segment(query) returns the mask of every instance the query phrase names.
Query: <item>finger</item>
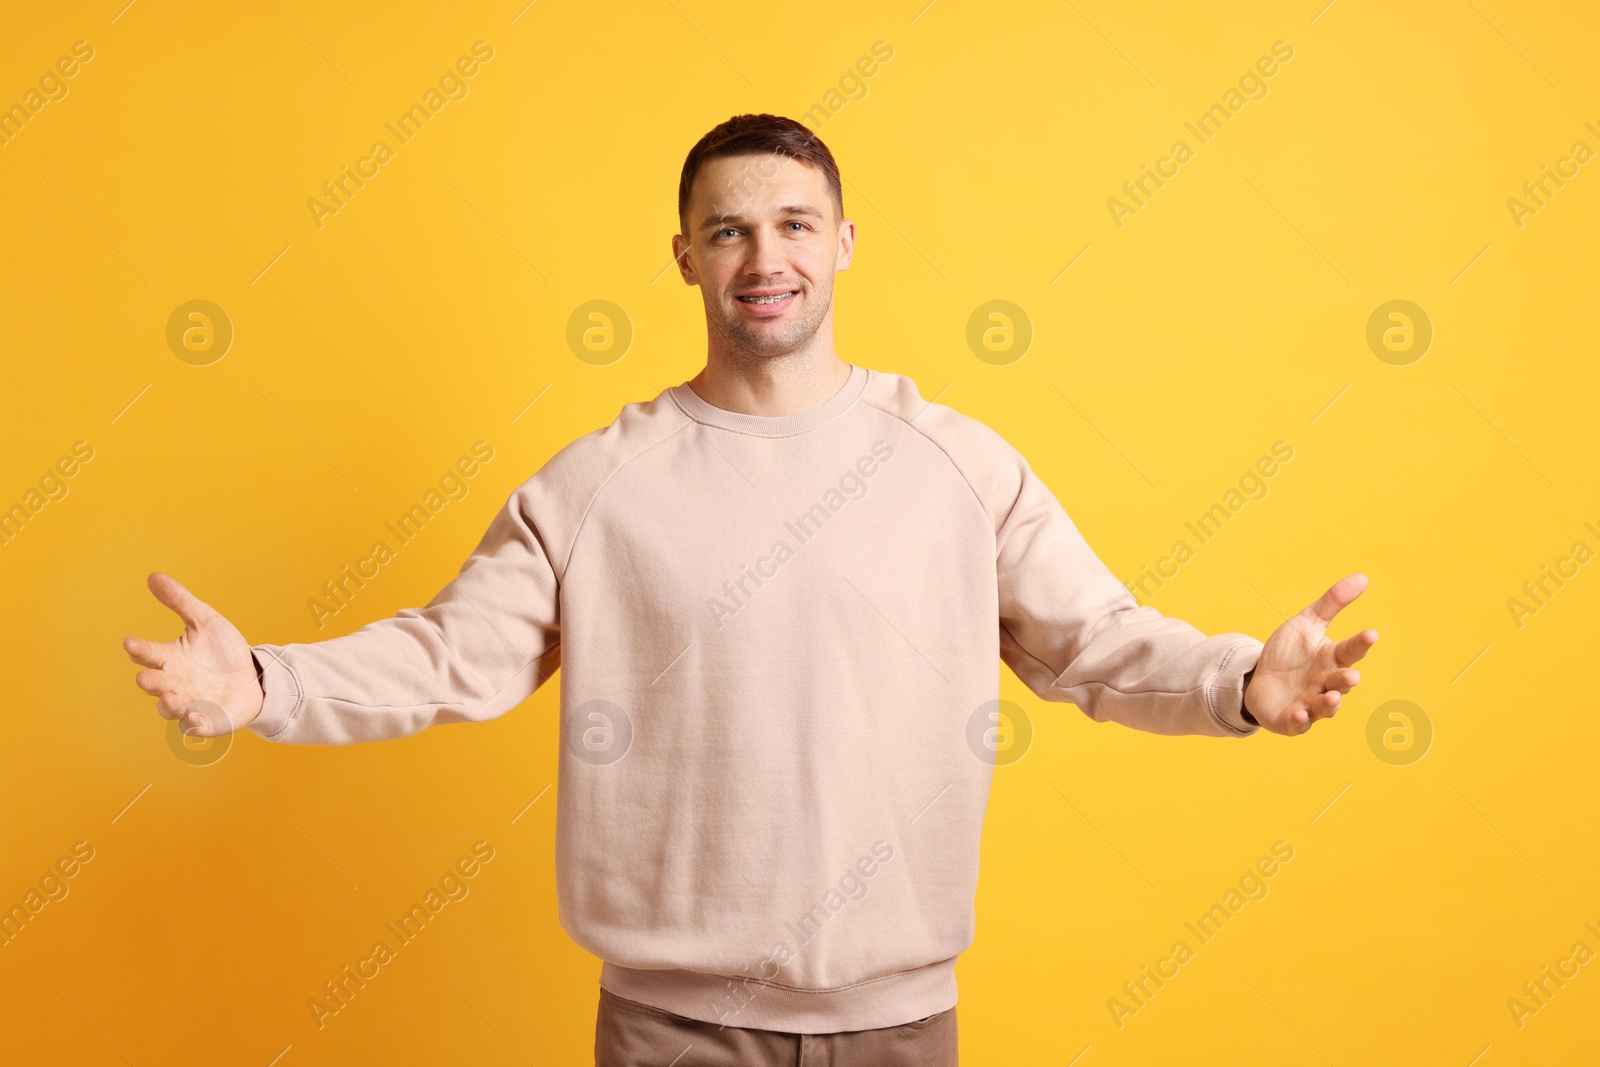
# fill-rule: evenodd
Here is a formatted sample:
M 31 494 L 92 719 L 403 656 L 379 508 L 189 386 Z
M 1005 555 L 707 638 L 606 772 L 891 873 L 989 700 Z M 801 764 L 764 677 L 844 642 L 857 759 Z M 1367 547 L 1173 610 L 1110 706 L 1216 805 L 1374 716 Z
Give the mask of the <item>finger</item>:
M 1340 667 L 1346 667 L 1361 659 L 1378 640 L 1378 632 L 1374 629 L 1367 629 L 1338 643 L 1334 650 L 1334 660 Z
M 188 702 L 181 710 L 180 729 L 185 733 L 193 736 L 212 737 L 231 732 L 232 726 L 226 711 L 215 703 L 203 700 Z
M 1322 685 L 1324 692 L 1335 691 L 1341 693 L 1348 693 L 1360 680 L 1360 672 L 1352 668 L 1347 668 L 1340 670 L 1332 671 L 1323 678 Z
M 174 690 L 177 684 L 162 670 L 145 670 L 137 673 L 134 678 L 135 685 L 145 693 L 158 696 Z
M 124 637 L 123 647 L 132 659 L 141 666 L 160 669 L 166 666 L 167 645 L 152 642 L 133 636 Z
M 188 628 L 197 628 L 208 618 L 217 614 L 212 608 L 197 598 L 173 578 L 160 572 L 150 574 L 146 583 L 160 602 L 178 615 Z
M 1310 701 L 1307 707 L 1294 709 L 1286 716 L 1284 733 L 1289 736 L 1298 736 L 1309 731 L 1316 722 L 1323 718 L 1332 717 L 1337 704 L 1330 707 L 1327 702 L 1329 697 L 1337 699 L 1339 695 L 1336 691 L 1322 694 Z
M 1337 613 L 1350 603 L 1366 589 L 1369 583 L 1365 574 L 1356 573 L 1346 577 L 1335 583 L 1315 602 L 1305 609 L 1324 623 L 1331 621 Z
M 190 702 L 187 697 L 175 691 L 169 691 L 161 695 L 157 701 L 157 709 L 163 718 L 168 719 L 177 718 L 182 708 Z
M 1286 716 L 1284 733 L 1290 736 L 1298 736 L 1307 732 L 1320 719 L 1333 717 L 1339 704 L 1340 695 L 1336 690 L 1323 693 L 1309 701 L 1307 707 L 1294 709 Z

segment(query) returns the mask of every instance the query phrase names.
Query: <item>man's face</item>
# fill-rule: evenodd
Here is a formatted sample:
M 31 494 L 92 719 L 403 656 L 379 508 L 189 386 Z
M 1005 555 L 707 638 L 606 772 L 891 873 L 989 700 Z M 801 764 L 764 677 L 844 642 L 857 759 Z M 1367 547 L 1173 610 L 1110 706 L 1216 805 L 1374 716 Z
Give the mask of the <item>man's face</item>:
M 712 344 L 750 356 L 771 357 L 787 354 L 808 343 L 830 319 L 834 272 L 848 268 L 853 250 L 854 223 L 838 218 L 828 183 L 820 170 L 779 152 L 713 158 L 703 164 L 692 186 L 684 233 L 673 237 L 673 247 L 685 282 L 701 287 Z

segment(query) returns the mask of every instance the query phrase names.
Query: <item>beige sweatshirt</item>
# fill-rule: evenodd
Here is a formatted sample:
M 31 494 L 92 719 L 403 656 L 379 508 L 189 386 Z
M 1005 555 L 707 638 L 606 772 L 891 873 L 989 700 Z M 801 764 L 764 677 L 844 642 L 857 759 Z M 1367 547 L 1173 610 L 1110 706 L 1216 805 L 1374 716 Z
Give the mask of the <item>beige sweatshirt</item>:
M 556 865 L 560 921 L 577 943 L 604 961 L 600 983 L 615 994 L 691 1018 L 741 1027 L 812 1033 L 897 1026 L 956 1004 L 955 960 L 973 942 L 980 835 L 995 763 L 994 718 L 1002 659 L 1040 699 L 1074 703 L 1090 717 L 1160 734 L 1247 735 L 1260 729 L 1240 717 L 1242 678 L 1258 659 L 1262 642 L 1238 632 L 1210 636 L 1132 600 L 1019 453 L 987 425 L 923 398 L 910 378 L 853 366 L 844 387 L 817 408 L 771 418 L 719 410 L 680 383 L 563 448 L 511 495 L 458 575 L 428 604 L 328 641 L 255 648 L 267 699 L 250 731 L 282 743 L 341 744 L 402 737 L 439 723 L 488 720 L 515 708 L 559 668 L 561 672 Z

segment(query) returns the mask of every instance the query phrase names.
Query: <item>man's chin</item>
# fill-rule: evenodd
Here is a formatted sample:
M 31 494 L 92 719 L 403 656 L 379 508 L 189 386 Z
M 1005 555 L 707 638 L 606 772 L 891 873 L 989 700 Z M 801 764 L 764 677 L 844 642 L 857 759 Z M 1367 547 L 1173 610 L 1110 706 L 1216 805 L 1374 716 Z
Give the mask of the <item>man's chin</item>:
M 741 322 L 726 330 L 725 335 L 734 346 L 750 355 L 760 357 L 775 357 L 785 355 L 802 346 L 816 332 L 777 323 L 765 324 L 749 324 Z

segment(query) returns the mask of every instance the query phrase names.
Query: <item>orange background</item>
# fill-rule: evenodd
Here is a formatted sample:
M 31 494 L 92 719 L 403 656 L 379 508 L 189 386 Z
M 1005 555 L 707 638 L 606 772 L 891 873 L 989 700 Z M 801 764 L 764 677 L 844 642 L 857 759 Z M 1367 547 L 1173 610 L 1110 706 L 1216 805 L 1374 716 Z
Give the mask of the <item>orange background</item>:
M 840 161 L 860 246 L 838 289 L 837 347 L 846 360 L 916 378 L 925 394 L 991 424 L 1026 454 L 1115 573 L 1132 579 L 1281 439 L 1295 455 L 1150 601 L 1205 630 L 1267 634 L 1343 574 L 1364 570 L 1373 586 L 1334 626 L 1383 634 L 1339 716 L 1302 738 L 1166 739 L 1101 725 L 1004 680 L 1036 731 L 1027 757 L 998 771 L 984 844 L 977 942 L 960 963 L 963 1063 L 1551 1064 L 1584 1062 L 1600 1035 L 1600 967 L 1591 963 L 1519 1027 L 1506 1002 L 1581 941 L 1600 951 L 1600 867 L 1593 848 L 1598 726 L 1589 688 L 1600 581 L 1587 564 L 1520 626 L 1506 603 L 1581 540 L 1600 550 L 1592 303 L 1600 180 L 1591 161 L 1522 224 L 1506 203 L 1600 125 L 1593 9 L 1579 4 L 1244 4 L 1134 9 L 1111 4 L 820 3 L 792 11 L 713 2 L 209 5 L 116 1 L 8 11 L 0 38 L 0 105 L 20 101 L 79 40 L 94 53 L 0 150 L 6 218 L 0 322 L 6 388 L 0 507 L 20 502 L 79 440 L 94 453 L 0 552 L 6 680 L 0 905 L 21 900 L 81 840 L 94 854 L 0 955 L 0 1028 L 8 1061 L 92 1064 L 588 1063 L 600 966 L 558 928 L 552 876 L 556 685 L 494 722 L 349 748 L 277 747 L 248 734 L 206 767 L 181 761 L 116 642 L 178 632 L 142 582 L 166 569 L 260 642 L 314 641 L 424 602 L 453 574 L 507 494 L 565 443 L 698 370 L 705 356 L 701 301 L 668 270 L 681 159 L 702 132 L 738 111 L 809 112 Z M 319 1031 L 307 1003 L 480 840 L 495 850 L 458 900 Z M 480 439 L 495 458 L 321 631 L 306 604 Z M 1221 934 L 1119 1029 L 1107 1004 L 1280 840 L 1295 852 Z M 1120 228 L 1107 205 L 1280 40 L 1294 56 Z M 317 222 L 307 205 L 480 40 L 494 53 L 337 213 Z M 1368 318 L 1395 298 L 1420 306 L 1435 333 L 1423 357 L 1396 366 L 1367 346 Z M 191 299 L 220 306 L 234 334 L 222 359 L 195 366 L 168 347 L 168 318 Z M 633 335 L 621 358 L 581 360 L 566 340 L 573 310 L 597 298 L 620 306 Z M 1369 719 L 1393 699 L 1420 708 L 1434 735 L 1422 759 L 1388 763 L 1368 740 Z M 997 298 L 1020 307 L 1033 336 L 1021 358 L 982 359 L 966 340 L 974 309 Z M 882 40 L 894 53 L 867 79 L 845 77 Z

